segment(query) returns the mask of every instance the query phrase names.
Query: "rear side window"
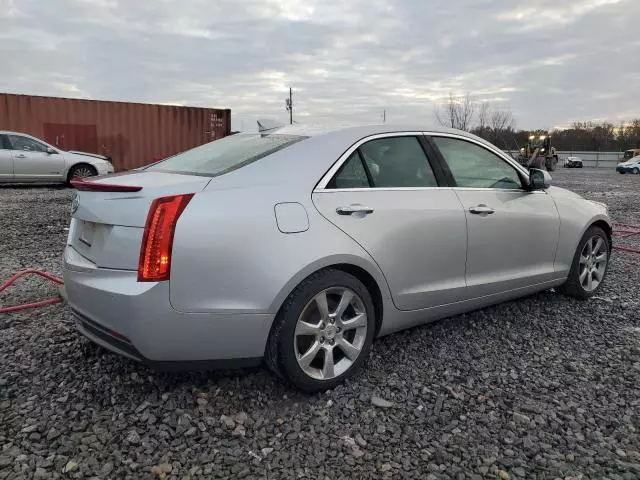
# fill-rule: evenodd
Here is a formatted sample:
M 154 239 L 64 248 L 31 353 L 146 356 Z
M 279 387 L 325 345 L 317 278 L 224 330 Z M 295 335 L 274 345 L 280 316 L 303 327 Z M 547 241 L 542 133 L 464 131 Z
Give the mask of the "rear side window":
M 368 179 L 366 171 L 357 150 L 355 150 L 343 165 L 338 172 L 329 183 L 327 188 L 341 189 L 354 188 L 366 188 L 370 187 L 369 179 Z
M 367 188 L 437 187 L 437 182 L 427 157 L 418 139 L 412 136 L 402 137 L 397 136 L 376 139 L 365 143 L 361 146 L 347 159 L 338 172 L 328 184 L 326 188 Z
M 265 157 L 307 138 L 303 136 L 269 134 L 271 135 L 251 134 L 236 134 L 214 141 L 179 154 L 149 166 L 146 170 L 193 174 L 211 176 L 217 176 L 239 168 Z

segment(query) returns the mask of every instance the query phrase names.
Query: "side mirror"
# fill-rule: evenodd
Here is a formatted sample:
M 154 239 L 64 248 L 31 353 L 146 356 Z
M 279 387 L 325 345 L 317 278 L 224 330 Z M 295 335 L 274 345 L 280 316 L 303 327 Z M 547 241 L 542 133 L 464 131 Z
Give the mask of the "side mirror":
M 543 170 L 537 169 L 530 169 L 529 184 L 529 188 L 532 190 L 544 190 L 550 187 L 552 178 L 548 172 Z
M 50 147 L 48 147 L 46 151 L 46 153 L 50 155 L 53 154 L 57 154 L 58 152 L 52 148 Z

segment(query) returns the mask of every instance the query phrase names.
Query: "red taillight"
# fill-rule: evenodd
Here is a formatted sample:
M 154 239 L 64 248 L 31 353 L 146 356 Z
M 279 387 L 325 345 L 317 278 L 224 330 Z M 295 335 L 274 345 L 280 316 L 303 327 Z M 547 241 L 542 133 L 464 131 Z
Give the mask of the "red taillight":
M 155 199 L 151 205 L 145 225 L 139 261 L 138 276 L 138 282 L 151 282 L 168 280 L 170 275 L 171 258 L 173 239 L 176 225 L 179 218 L 194 194 L 185 194 Z

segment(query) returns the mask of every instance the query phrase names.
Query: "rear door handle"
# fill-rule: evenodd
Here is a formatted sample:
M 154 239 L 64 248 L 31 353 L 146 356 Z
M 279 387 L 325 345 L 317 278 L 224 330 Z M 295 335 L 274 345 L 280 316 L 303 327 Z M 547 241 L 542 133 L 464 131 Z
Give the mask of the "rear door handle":
M 482 204 L 469 208 L 470 213 L 474 214 L 487 215 L 492 214 L 496 211 L 494 209 L 484 204 Z
M 352 205 L 350 206 L 337 207 L 336 212 L 340 215 L 351 215 L 355 213 L 361 213 L 365 215 L 371 214 L 375 211 L 372 209 L 364 206 L 358 205 Z
M 16 158 L 26 158 L 26 155 L 24 154 L 20 154 L 16 155 Z

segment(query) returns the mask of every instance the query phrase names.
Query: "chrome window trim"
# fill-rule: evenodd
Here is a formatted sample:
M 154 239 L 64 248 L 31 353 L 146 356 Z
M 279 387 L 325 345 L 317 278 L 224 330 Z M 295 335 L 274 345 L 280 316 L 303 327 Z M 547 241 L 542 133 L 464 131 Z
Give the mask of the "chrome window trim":
M 384 138 L 412 136 L 417 137 L 425 135 L 420 131 L 404 131 L 402 132 L 393 132 L 370 135 L 362 138 L 356 142 L 343 153 L 329 170 L 325 174 L 318 183 L 313 191 L 314 192 L 337 191 L 353 191 L 357 190 L 376 191 L 386 190 L 407 189 L 414 189 L 414 187 L 380 188 L 372 187 L 368 188 L 348 189 L 327 189 L 326 186 L 343 164 L 351 155 L 356 150 L 362 145 L 369 141 Z M 445 188 L 447 187 L 415 187 L 415 189 Z M 425 158 L 428 158 L 425 152 Z
M 493 146 L 494 145 L 489 146 L 486 144 L 475 139 L 462 135 L 450 133 L 428 132 L 423 132 L 424 135 L 431 137 L 445 137 L 458 139 L 472 143 L 496 155 L 518 171 L 528 177 L 529 173 L 525 168 L 502 151 Z M 483 189 L 489 189 L 488 187 Z
M 530 174 L 526 169 L 506 154 L 492 145 L 490 146 L 473 138 L 463 135 L 458 134 L 433 131 L 404 131 L 402 132 L 390 132 L 370 135 L 362 138 L 353 144 L 348 150 L 343 153 L 329 170 L 325 174 L 314 188 L 313 192 L 382 191 L 401 191 L 446 189 L 476 191 L 484 191 L 488 190 L 495 191 L 537 193 L 547 193 L 544 191 L 530 191 L 523 189 L 503 189 L 483 187 L 453 187 L 449 186 L 427 187 L 390 187 L 376 188 L 376 187 L 345 189 L 327 189 L 326 186 L 343 164 L 351 155 L 355 150 L 368 141 L 384 138 L 410 136 L 448 137 L 465 141 L 472 143 L 494 154 L 503 160 L 526 177 Z
M 422 191 L 445 190 L 452 190 L 453 188 L 449 186 L 443 187 L 437 186 L 439 187 L 360 187 L 356 188 L 316 189 L 313 193 L 355 192 L 373 192 L 396 191 Z

